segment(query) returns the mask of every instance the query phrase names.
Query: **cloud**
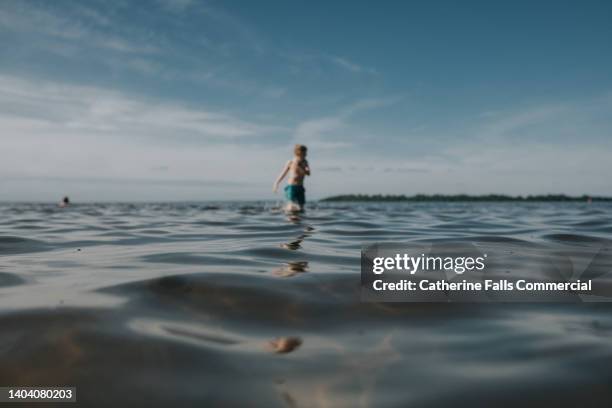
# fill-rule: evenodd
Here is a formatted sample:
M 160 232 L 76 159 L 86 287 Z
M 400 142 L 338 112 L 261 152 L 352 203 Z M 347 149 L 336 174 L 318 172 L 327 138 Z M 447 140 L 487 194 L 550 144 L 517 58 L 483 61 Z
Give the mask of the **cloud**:
M 290 51 L 279 51 L 277 55 L 287 62 L 290 70 L 293 74 L 302 76 L 306 73 L 329 74 L 330 72 L 335 74 L 340 70 L 344 74 L 347 72 L 354 74 L 376 75 L 380 74 L 377 69 L 360 64 L 345 57 L 320 52 L 304 51 L 297 51 L 293 49 Z
M 308 119 L 297 124 L 294 133 L 294 140 L 297 142 L 310 145 L 320 149 L 335 149 L 352 146 L 350 142 L 338 139 L 339 133 L 343 133 L 350 129 L 350 119 L 358 113 L 383 107 L 396 102 L 398 98 L 370 98 L 356 101 L 349 105 L 341 109 L 334 115 Z
M 261 188 L 262 181 L 273 177 L 287 154 L 267 145 L 265 139 L 283 129 L 274 125 L 249 121 L 230 113 L 142 98 L 132 95 L 98 88 L 48 82 L 0 75 L 0 125 L 3 135 L 3 147 L 0 151 L 1 188 L 6 199 L 54 199 L 58 191 L 73 192 L 94 200 L 101 197 L 120 199 L 154 198 L 158 187 L 186 199 L 203 198 L 213 194 L 218 199 L 222 190 L 234 197 L 247 191 L 268 192 L 268 188 Z M 236 195 L 229 191 L 238 187 Z M 93 189 L 92 185 L 99 185 L 99 190 Z
M 171 137 L 178 142 L 183 138 L 205 142 L 219 139 L 248 137 L 278 131 L 276 127 L 245 121 L 227 113 L 204 110 L 171 103 L 140 99 L 118 92 L 91 87 L 27 80 L 14 77 L 0 75 L 0 117 L 8 127 L 4 131 L 9 134 L 11 130 L 15 133 L 32 131 L 43 127 L 48 134 L 62 134 L 99 135 L 103 134 L 140 136 L 147 137 Z
M 363 66 L 353 62 L 345 58 L 336 56 L 329 56 L 328 58 L 336 65 L 349 71 L 354 73 L 358 73 L 377 74 L 377 72 L 375 69 Z
M 602 175 L 612 173 L 612 141 L 609 136 L 612 125 L 612 98 L 608 92 L 589 99 L 562 101 L 532 105 L 520 105 L 504 110 L 490 111 L 486 114 L 463 119 L 463 124 L 437 117 L 440 126 L 423 126 L 415 136 L 408 132 L 404 139 L 393 140 L 383 133 L 379 139 L 380 149 L 369 148 L 360 142 L 348 149 L 325 156 L 323 168 L 339 167 L 347 172 L 326 171 L 324 182 L 336 186 L 321 195 L 349 193 L 471 193 L 542 194 L 551 193 L 612 195 L 610 184 Z M 337 115 L 304 122 L 301 129 L 316 140 L 335 141 L 337 136 L 357 127 L 349 122 L 352 114 L 379 104 L 366 100 L 341 109 Z M 314 150 L 311 162 L 325 152 Z M 352 173 L 351 177 L 346 177 L 346 172 Z M 314 174 L 318 169 L 313 165 Z
M 143 8 L 136 3 L 122 2 L 111 8 L 102 7 L 100 3 L 76 4 L 69 7 L 61 4 L 27 1 L 12 1 L 0 2 L 0 28 L 14 35 L 20 53 L 11 56 L 15 65 L 23 64 L 29 72 L 36 71 L 49 60 L 59 56 L 66 72 L 75 72 L 75 78 L 87 76 L 100 83 L 105 81 L 123 85 L 154 80 L 207 87 L 270 100 L 280 99 L 291 93 L 292 83 L 286 81 L 286 72 L 298 64 L 303 74 L 309 72 L 308 80 L 318 87 L 322 82 L 350 72 L 356 74 L 375 74 L 376 70 L 342 56 L 331 55 L 316 51 L 309 55 L 298 56 L 293 45 L 287 53 L 276 41 L 265 37 L 247 21 L 215 4 L 190 0 L 158 0 Z M 271 69 L 259 70 L 264 58 Z M 252 76 L 254 67 L 258 72 L 257 76 Z
M 309 160 L 314 174 L 307 187 L 311 198 L 337 193 L 480 193 L 537 194 L 551 192 L 574 194 L 612 194 L 609 184 L 601 175 L 612 171 L 609 158 L 612 147 L 605 131 L 610 129 L 610 119 L 603 114 L 611 107 L 609 96 L 581 102 L 524 107 L 477 117 L 466 128 L 426 129 L 408 144 L 381 143 L 383 150 L 369 149 L 347 137 L 361 131 L 353 118 L 396 102 L 397 98 L 362 99 L 344 106 L 331 115 L 300 120 L 291 129 L 278 125 L 274 116 L 261 116 L 261 122 L 256 122 L 232 113 L 143 98 L 130 94 L 97 88 L 0 75 L 0 126 L 3 130 L 3 147 L 0 151 L 0 188 L 8 199 L 56 199 L 62 194 L 91 199 L 215 199 L 272 197 L 268 186 L 291 154 L 291 149 L 277 142 L 286 132 L 311 147 Z M 415 155 L 406 147 L 422 143 L 439 131 L 447 132 L 445 144 Z M 351 147 L 338 153 L 337 147 Z
M 96 24 L 86 24 L 77 19 L 71 19 L 54 13 L 43 8 L 23 3 L 1 2 L 0 7 L 0 25 L 5 29 L 27 35 L 38 34 L 45 40 L 56 38 L 61 40 L 85 45 L 88 49 L 97 48 L 123 53 L 131 53 L 148 54 L 160 52 L 159 47 L 143 40 L 130 39 L 96 29 L 94 25 L 109 24 L 108 19 L 101 14 L 89 8 L 78 7 L 74 10 L 90 21 L 93 20 Z M 48 45 L 49 41 L 43 41 L 42 44 Z M 49 52 L 55 49 L 50 47 Z
M 100 79 L 108 78 L 110 70 L 115 83 L 140 75 L 166 82 L 186 82 L 271 99 L 279 99 L 288 92 L 287 86 L 274 83 L 273 76 L 264 82 L 244 74 L 243 65 L 245 60 L 260 58 L 267 45 L 248 24 L 223 10 L 205 3 L 182 0 L 161 0 L 157 3 L 151 3 L 146 9 L 131 3 L 119 5 L 113 9 L 88 7 L 80 4 L 65 9 L 53 4 L 26 2 L 0 2 L 0 29 L 12 33 L 21 52 L 12 56 L 18 64 L 20 58 L 25 59 L 22 63 L 32 66 L 30 59 L 36 59 L 36 64 L 44 64 L 49 55 L 61 56 L 63 65 L 71 71 L 85 69 L 89 75 L 97 74 Z M 178 13 L 187 12 L 199 18 L 186 19 Z
M 608 92 L 587 99 L 565 100 L 535 104 L 515 106 L 504 110 L 486 111 L 471 120 L 462 127 L 461 131 L 448 132 L 454 136 L 468 142 L 473 141 L 485 146 L 514 145 L 518 143 L 530 144 L 547 143 L 554 145 L 578 142 L 583 145 L 595 142 L 608 142 L 610 130 L 612 126 L 612 96 Z
M 294 138 L 296 142 L 308 143 L 323 142 L 322 138 L 332 132 L 347 126 L 343 116 L 332 116 L 306 120 L 298 124 L 295 130 L 295 134 Z

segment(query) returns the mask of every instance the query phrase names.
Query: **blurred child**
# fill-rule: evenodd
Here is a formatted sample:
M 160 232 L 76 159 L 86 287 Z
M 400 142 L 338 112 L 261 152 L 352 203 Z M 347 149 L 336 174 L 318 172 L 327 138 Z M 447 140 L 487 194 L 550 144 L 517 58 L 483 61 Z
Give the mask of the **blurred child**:
M 305 190 L 303 185 L 304 177 L 311 174 L 309 165 L 306 159 L 307 151 L 306 146 L 297 144 L 294 148 L 294 158 L 288 161 L 275 182 L 272 191 L 277 192 L 279 185 L 286 175 L 289 173 L 288 183 L 284 190 L 288 202 L 286 210 L 292 212 L 304 210 L 305 200 Z

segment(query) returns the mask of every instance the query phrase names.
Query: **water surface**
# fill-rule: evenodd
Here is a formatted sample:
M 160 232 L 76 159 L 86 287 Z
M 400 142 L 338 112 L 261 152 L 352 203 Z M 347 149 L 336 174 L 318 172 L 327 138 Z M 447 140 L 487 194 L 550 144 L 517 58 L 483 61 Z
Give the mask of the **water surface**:
M 514 245 L 578 247 L 612 242 L 612 206 L 608 204 L 553 203 L 399 204 L 316 204 L 302 217 L 286 217 L 270 203 L 144 204 L 82 204 L 61 210 L 50 204 L 0 204 L 0 385 L 76 386 L 78 402 L 89 405 L 194 406 L 341 407 L 447 406 L 455 403 L 504 406 L 604 406 L 612 400 L 612 307 L 605 304 L 455 304 L 361 303 L 359 297 L 359 252 L 362 245 L 377 242 L 424 242 L 442 240 L 486 243 L 487 247 L 506 250 Z

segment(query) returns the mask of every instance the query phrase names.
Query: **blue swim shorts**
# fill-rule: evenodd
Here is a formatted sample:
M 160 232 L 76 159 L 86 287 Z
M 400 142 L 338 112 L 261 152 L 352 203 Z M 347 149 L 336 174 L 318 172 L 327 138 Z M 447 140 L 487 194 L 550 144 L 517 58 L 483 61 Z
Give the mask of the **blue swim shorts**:
M 287 185 L 284 189 L 287 200 L 298 204 L 303 207 L 305 203 L 305 188 L 301 185 Z

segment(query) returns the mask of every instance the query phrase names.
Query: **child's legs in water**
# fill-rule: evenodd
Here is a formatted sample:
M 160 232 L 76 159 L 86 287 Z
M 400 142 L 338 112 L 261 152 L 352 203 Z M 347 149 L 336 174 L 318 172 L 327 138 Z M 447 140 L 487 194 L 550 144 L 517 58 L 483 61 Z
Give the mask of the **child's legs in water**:
M 301 185 L 287 185 L 285 188 L 286 197 L 289 202 L 286 207 L 287 211 L 303 211 L 305 202 L 305 188 Z

